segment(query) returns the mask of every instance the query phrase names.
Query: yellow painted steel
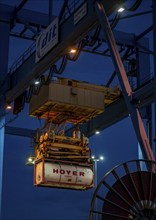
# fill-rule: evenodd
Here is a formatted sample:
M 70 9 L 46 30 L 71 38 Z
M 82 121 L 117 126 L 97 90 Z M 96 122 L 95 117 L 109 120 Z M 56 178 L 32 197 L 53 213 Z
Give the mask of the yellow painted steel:
M 52 81 L 49 85 L 44 85 L 41 89 L 40 93 L 36 96 L 35 94 L 30 101 L 30 115 L 35 117 L 48 119 L 48 118 L 52 119 L 54 124 L 60 124 L 64 122 L 79 123 L 83 123 L 104 112 L 106 107 L 118 99 L 122 92 L 117 87 L 113 88 L 108 88 L 108 87 L 91 84 L 69 79 L 62 78 L 58 78 L 56 81 Z
M 119 88 L 108 88 L 104 86 L 100 86 L 74 80 L 62 78 L 58 78 L 57 80 L 53 81 L 48 85 L 42 86 L 40 91 L 38 95 L 33 96 L 30 102 L 30 115 L 35 117 L 42 118 L 46 119 L 44 127 L 40 135 L 38 133 L 35 139 L 35 160 L 42 158 L 49 159 L 62 160 L 74 162 L 78 162 L 87 164 L 91 164 L 94 162 L 91 158 L 91 151 L 89 147 L 89 139 L 85 135 L 80 132 L 78 128 L 78 124 L 83 123 L 104 112 L 106 107 L 118 99 L 121 94 Z M 68 122 L 75 124 L 72 137 L 68 137 L 64 135 L 65 127 Z

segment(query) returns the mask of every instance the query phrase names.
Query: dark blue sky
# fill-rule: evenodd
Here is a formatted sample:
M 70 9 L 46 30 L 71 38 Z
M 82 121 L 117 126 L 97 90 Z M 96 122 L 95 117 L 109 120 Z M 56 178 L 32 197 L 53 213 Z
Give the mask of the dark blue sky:
M 6 135 L 5 148 L 4 172 L 3 205 L 3 220 L 39 220 L 43 219 L 48 220 L 73 220 L 73 218 L 76 220 L 88 220 L 89 208 L 94 189 L 86 191 L 78 191 L 64 190 L 49 188 L 38 188 L 33 186 L 33 167 L 25 166 L 25 161 L 31 150 L 30 145 L 30 140 L 27 138 Z M 105 159 L 104 161 L 98 163 L 98 182 L 106 172 L 114 166 L 128 160 L 137 158 L 137 143 L 130 119 L 128 118 L 98 134 L 90 138 L 90 146 L 94 154 L 99 155 L 104 155 Z M 21 118 L 22 124 L 26 124 L 26 116 L 22 117 Z M 36 128 L 38 124 L 31 123 L 31 128 Z M 17 123 L 19 126 L 20 122 Z
M 6 135 L 5 140 L 4 165 L 3 192 L 3 216 L 2 220 L 84 220 L 88 220 L 89 212 L 89 208 L 94 189 L 86 191 L 78 191 L 64 190 L 49 188 L 38 188 L 33 186 L 33 167 L 25 166 L 25 161 L 31 150 L 29 138 Z M 90 144 L 93 154 L 105 156 L 105 161 L 98 163 L 98 181 L 110 169 L 114 166 L 125 161 L 132 159 L 137 159 L 138 155 L 137 142 L 130 118 L 129 117 L 96 135 L 90 138 Z M 92 83 L 101 84 L 105 84 L 109 76 L 114 70 L 112 62 L 110 58 L 83 53 L 76 62 L 68 62 L 67 66 L 62 76 L 79 80 L 84 80 Z M 148 27 L 151 21 L 149 16 L 145 17 L 144 22 L 142 22 L 142 17 L 136 19 L 137 23 L 132 19 L 126 20 L 122 20 L 118 26 L 118 29 L 131 33 L 134 32 L 138 34 L 145 28 Z M 26 105 L 24 110 L 14 122 L 8 125 L 13 126 L 35 129 L 39 126 L 39 120 L 28 117 L 28 105 Z M 11 38 L 10 41 L 10 47 L 9 64 L 25 50 L 30 43 L 19 39 Z M 47 0 L 29 0 L 29 3 L 25 7 L 41 11 L 47 11 L 47 5 Z M 59 10 L 59 5 L 61 1 L 54 1 L 55 5 L 55 11 Z M 8 120 L 13 117 L 10 113 L 6 119 Z M 10 0 L 4 1 L 0 0 L 2 2 L 14 2 Z M 114 85 L 115 85 L 119 82 L 115 80 Z M 145 6 L 150 4 L 146 1 Z

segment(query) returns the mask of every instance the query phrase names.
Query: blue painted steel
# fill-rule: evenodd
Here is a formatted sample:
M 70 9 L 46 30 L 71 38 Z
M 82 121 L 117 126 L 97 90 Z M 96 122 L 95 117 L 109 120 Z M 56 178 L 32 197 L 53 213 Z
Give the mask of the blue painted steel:
M 53 7 L 53 0 L 49 0 L 49 25 L 52 21 L 52 17 Z
M 1 117 L 0 118 L 0 218 L 1 220 L 2 210 L 2 187 L 3 171 L 3 163 L 4 147 L 4 136 L 5 132 L 4 134 L 5 127 L 2 126 L 5 124 L 5 117 L 3 116 Z M 4 105 L 1 105 L 0 108 L 0 115 L 3 115 L 5 113 L 4 110 Z
M 156 39 L 155 41 L 156 37 L 156 1 L 154 0 L 153 1 L 153 37 L 154 41 L 153 39 L 154 49 L 154 61 L 153 59 L 154 65 L 154 94 L 155 104 L 154 102 L 155 107 L 154 112 L 155 110 L 155 115 L 154 113 L 155 119 L 155 124 L 154 122 L 155 126 L 155 146 L 153 146 L 153 150 L 155 155 L 155 160 L 156 158 Z
M 121 86 L 124 97 L 129 113 L 130 113 L 132 122 L 140 145 L 142 149 L 144 158 L 151 160 L 154 160 L 154 156 L 151 148 L 149 142 L 145 129 L 142 122 L 138 107 L 135 106 L 132 102 L 132 92 L 126 73 L 119 53 L 116 44 L 114 37 L 105 12 L 104 6 L 98 1 L 96 3 L 96 11 L 97 13 L 108 44 L 112 58 Z
M 7 73 L 8 65 L 8 60 L 9 42 L 9 33 L 10 29 L 9 24 L 0 22 L 0 61 L 0 84 L 4 82 L 3 81 Z M 3 96 L 1 92 L 0 99 L 0 218 L 1 220 L 2 206 L 2 186 L 3 168 L 4 150 L 4 135 L 5 129 L 3 125 L 4 125 L 5 121 L 5 99 L 4 94 Z
M 49 16 L 46 14 L 39 12 L 26 9 L 21 9 L 16 16 L 16 22 L 18 23 L 22 23 L 22 21 L 29 21 L 29 24 L 30 22 L 32 26 L 38 26 L 46 28 L 48 26 L 49 20 Z M 10 22 L 10 20 L 12 17 L 13 13 L 15 9 L 15 7 L 10 5 L 0 4 L 0 20 L 6 22 Z M 52 20 L 53 19 L 57 16 L 52 16 Z
M 140 40 L 142 38 L 146 35 L 151 31 L 153 30 L 153 25 L 152 25 L 143 32 L 136 37 L 136 41 Z M 151 12 L 152 12 L 152 11 L 151 10 Z
M 13 81 L 11 87 L 14 87 L 15 86 L 14 82 L 14 78 L 16 79 L 17 83 L 22 80 L 20 79 L 26 76 L 28 71 L 24 71 L 27 70 L 27 66 L 31 69 L 35 67 L 30 65 L 34 64 L 36 44 L 35 41 L 18 59 L 14 61 L 14 62 L 9 69 L 8 73 L 12 74 L 13 73 L 14 73 L 12 81 Z M 125 32 L 115 30 L 113 31 L 117 44 L 127 46 L 134 47 L 136 43 L 135 39 L 135 35 L 134 34 L 130 34 Z M 101 40 L 104 39 L 106 39 L 102 36 L 100 36 Z M 23 74 L 22 76 L 20 75 Z M 17 78 L 18 80 L 17 82 Z
M 12 79 L 12 83 L 13 81 L 12 87 L 13 89 L 7 93 L 7 98 L 12 100 L 19 96 L 30 84 L 33 79 L 40 76 L 51 66 L 59 59 L 70 51 L 69 50 L 68 46 L 72 46 L 77 43 L 84 37 L 88 34 L 89 31 L 98 25 L 98 19 L 93 6 L 94 0 L 86 0 L 88 6 L 87 11 L 87 15 L 76 24 L 74 24 L 74 13 L 72 13 L 70 17 L 61 24 L 59 28 L 59 35 L 60 41 L 57 46 L 50 51 L 49 52 L 38 64 L 34 64 L 35 62 L 35 54 L 32 54 L 30 58 L 18 69 L 18 73 L 13 74 Z M 120 2 L 124 2 L 124 0 L 110 0 L 112 1 L 103 0 L 103 1 L 107 8 L 106 9 L 107 13 L 111 13 L 112 12 L 116 9 L 116 5 Z
M 123 119 L 129 115 L 126 105 L 123 99 L 123 97 L 121 97 L 121 98 L 114 103 L 113 103 L 105 109 L 105 112 L 94 118 L 88 122 L 81 126 L 81 131 L 88 137 L 90 137 L 95 134 L 95 130 L 103 130 L 118 122 Z M 140 100 L 139 106 L 140 108 L 145 107 L 152 103 L 154 100 L 154 82 L 150 82 L 136 91 L 133 96 L 135 100 Z M 25 129 L 7 126 L 6 125 L 5 133 L 11 135 L 17 135 L 26 137 L 33 138 L 35 134 L 35 131 L 30 129 Z M 68 130 L 66 134 L 67 136 L 72 134 L 73 128 Z
M 94 170 L 95 168 L 94 173 L 95 171 L 94 180 L 95 184 L 94 184 L 96 189 L 97 185 L 98 185 L 98 161 L 96 160 L 94 160 Z M 97 199 L 95 202 L 95 210 L 99 210 L 98 209 Z M 95 220 L 98 220 L 98 215 L 95 215 Z
M 20 136 L 25 137 L 34 138 L 35 134 L 36 131 L 31 129 L 22 128 L 14 127 L 6 126 L 5 131 L 6 134 L 11 135 Z
M 149 81 L 151 76 L 150 71 L 150 54 L 145 52 L 143 49 L 144 47 L 145 48 L 149 49 L 149 39 L 147 38 L 137 38 L 137 66 L 138 64 L 137 71 L 137 86 L 140 87 L 144 85 L 147 81 Z M 146 126 L 146 131 L 150 144 L 153 150 L 152 131 L 152 125 L 151 121 L 152 117 L 152 112 L 150 111 L 149 113 L 149 109 L 151 109 L 151 106 L 148 106 L 141 109 L 141 116 L 145 119 L 143 122 L 144 126 Z M 138 157 L 139 159 L 143 159 L 143 155 L 142 150 L 139 144 L 138 145 Z M 147 112 L 148 110 L 148 114 L 146 113 L 143 117 L 142 112 Z M 143 46 L 143 48 L 142 48 L 142 44 Z
M 138 86 L 140 86 L 144 84 L 148 79 L 149 78 L 150 80 L 150 54 L 148 53 L 143 52 L 143 49 L 142 48 L 138 46 L 137 56 L 138 72 Z M 145 48 L 149 49 L 149 39 L 147 38 L 141 38 L 138 42 L 137 40 L 137 44 L 141 46 L 142 44 Z

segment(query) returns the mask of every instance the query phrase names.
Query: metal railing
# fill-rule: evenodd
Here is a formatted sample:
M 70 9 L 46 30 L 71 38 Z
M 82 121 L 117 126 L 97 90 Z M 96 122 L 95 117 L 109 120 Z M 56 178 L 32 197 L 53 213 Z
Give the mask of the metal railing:
M 34 41 L 33 44 L 14 62 L 13 63 L 10 68 L 9 67 L 8 73 L 11 74 L 17 70 L 32 54 L 33 53 L 34 53 L 36 48 L 36 44 Z M 72 14 L 78 9 L 78 7 L 86 1 L 84 0 L 74 0 L 68 4 L 68 8 L 67 12 L 65 7 L 65 11 L 62 20 L 61 18 L 61 22 L 63 22 Z
M 86 3 L 86 0 L 74 0 L 70 2 L 69 2 L 65 9 L 65 10 L 61 19 L 60 23 L 62 23 L 72 15 L 85 1 Z

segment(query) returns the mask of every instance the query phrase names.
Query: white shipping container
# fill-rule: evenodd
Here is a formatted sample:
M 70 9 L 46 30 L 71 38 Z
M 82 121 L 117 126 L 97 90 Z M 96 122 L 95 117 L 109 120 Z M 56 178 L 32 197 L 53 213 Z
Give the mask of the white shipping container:
M 44 161 L 40 160 L 42 161 L 36 163 L 35 166 L 35 185 L 41 185 L 55 187 L 71 188 L 75 188 L 80 189 L 91 188 L 93 185 L 93 179 L 94 177 L 93 172 L 91 168 L 86 166 L 73 165 L 57 163 L 53 163 L 48 161 Z

